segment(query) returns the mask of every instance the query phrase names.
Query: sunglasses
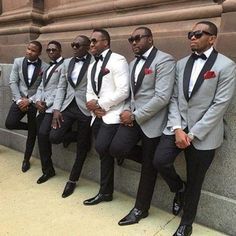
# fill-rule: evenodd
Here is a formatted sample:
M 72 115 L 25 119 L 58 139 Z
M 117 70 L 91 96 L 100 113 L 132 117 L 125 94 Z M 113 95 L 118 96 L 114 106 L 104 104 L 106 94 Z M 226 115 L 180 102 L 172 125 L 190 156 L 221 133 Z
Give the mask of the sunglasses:
M 90 42 L 94 44 L 98 43 L 97 42 L 106 40 L 108 39 L 101 39 L 99 40 L 95 38 L 91 38 L 93 39 L 90 39 Z
M 47 47 L 46 52 L 54 52 L 58 50 L 54 48 L 53 48 L 48 48 Z
M 79 48 L 83 46 L 88 46 L 90 45 L 76 43 L 72 42 L 74 43 L 71 43 L 71 47 L 74 48 L 74 47 L 78 49 Z
M 192 31 L 188 32 L 188 39 L 190 40 L 193 36 L 197 39 L 201 38 L 203 35 L 203 34 L 212 36 L 213 34 L 206 31 L 203 31 L 200 30 L 196 31 Z
M 135 35 L 134 37 L 132 36 L 128 38 L 129 43 L 131 44 L 135 41 L 137 44 L 142 38 L 146 37 L 150 37 L 150 35 Z

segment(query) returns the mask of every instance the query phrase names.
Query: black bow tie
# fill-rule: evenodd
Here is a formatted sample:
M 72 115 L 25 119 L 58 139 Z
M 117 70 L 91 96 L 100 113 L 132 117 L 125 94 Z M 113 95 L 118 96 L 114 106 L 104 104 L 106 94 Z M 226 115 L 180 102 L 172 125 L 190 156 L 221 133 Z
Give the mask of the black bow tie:
M 75 57 L 75 63 L 82 62 L 84 62 L 86 59 L 84 57 L 80 58 L 79 57 Z
M 207 60 L 207 58 L 205 54 L 200 54 L 192 53 L 192 55 L 191 55 L 194 60 L 196 60 L 200 58 L 204 60 Z
M 57 61 L 50 61 L 49 65 L 50 63 L 50 66 L 57 64 Z
M 134 56 L 138 59 L 136 60 L 142 60 L 140 59 L 145 60 L 147 59 L 145 56 L 141 55 L 136 55 Z
M 27 61 L 27 65 L 32 65 L 37 66 L 37 62 L 35 62 Z
M 94 57 L 97 63 L 99 60 L 103 61 L 103 56 L 101 55 L 97 56 Z

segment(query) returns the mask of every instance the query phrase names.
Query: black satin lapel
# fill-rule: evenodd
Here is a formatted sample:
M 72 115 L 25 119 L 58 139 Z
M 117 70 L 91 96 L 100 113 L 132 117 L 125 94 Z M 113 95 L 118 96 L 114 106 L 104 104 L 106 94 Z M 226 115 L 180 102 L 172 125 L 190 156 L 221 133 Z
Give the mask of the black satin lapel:
M 202 84 L 204 80 L 204 74 L 211 69 L 215 62 L 217 57 L 218 53 L 214 48 L 213 50 L 206 62 L 201 71 L 193 88 L 190 98 L 195 94 Z
M 46 77 L 45 75 L 46 80 L 45 81 L 44 86 L 46 86 L 53 74 L 58 67 L 64 62 L 64 58 L 62 58 L 53 68 L 50 72 L 47 78 Z
M 46 78 L 47 72 L 50 67 L 49 65 L 48 67 L 44 72 L 42 77 L 43 83 L 44 88 L 46 83 Z
M 42 62 L 39 58 L 37 64 L 35 67 L 34 71 L 30 85 L 30 88 L 32 86 L 37 79 L 39 75 L 41 68 L 41 66 Z
M 135 88 L 135 70 L 137 65 L 139 61 L 137 58 L 133 66 L 131 74 L 131 83 L 132 91 L 134 94 Z
M 98 85 L 97 92 L 96 94 L 98 95 L 100 91 L 102 84 L 102 79 L 104 75 L 103 72 L 106 67 L 107 64 L 109 60 L 112 53 L 112 52 L 113 51 L 109 50 L 104 59 L 102 64 L 101 69 L 98 76 Z
M 158 50 L 154 47 L 150 53 L 141 70 L 138 76 L 136 84 L 134 88 L 134 95 L 135 95 L 141 86 L 143 80 L 145 75 L 145 68 L 149 68 L 153 61 L 155 57 Z
M 91 57 L 91 56 L 92 55 L 88 54 L 85 61 L 84 62 L 80 72 L 77 79 L 76 87 L 77 87 L 83 78 L 87 70 L 90 63 Z
M 76 86 L 73 82 L 71 76 L 72 73 L 75 65 L 75 58 L 73 57 L 70 61 L 68 67 L 68 71 L 67 75 L 68 81 L 74 89 Z
M 30 84 L 29 86 L 28 75 L 28 70 L 27 59 L 25 58 L 23 59 L 22 68 L 23 76 L 26 84 L 29 89 Z
M 186 100 L 189 101 L 189 87 L 190 79 L 191 75 L 194 62 L 194 59 L 190 56 L 185 66 L 183 77 L 183 92 Z

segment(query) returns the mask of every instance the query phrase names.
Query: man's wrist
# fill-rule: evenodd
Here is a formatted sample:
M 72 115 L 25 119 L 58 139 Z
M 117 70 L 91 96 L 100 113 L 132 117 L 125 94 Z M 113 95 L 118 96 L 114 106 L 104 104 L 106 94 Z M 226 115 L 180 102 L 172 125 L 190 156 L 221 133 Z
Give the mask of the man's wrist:
M 97 109 L 101 108 L 98 102 L 98 100 L 96 100 L 95 107 L 96 105 L 96 109 Z

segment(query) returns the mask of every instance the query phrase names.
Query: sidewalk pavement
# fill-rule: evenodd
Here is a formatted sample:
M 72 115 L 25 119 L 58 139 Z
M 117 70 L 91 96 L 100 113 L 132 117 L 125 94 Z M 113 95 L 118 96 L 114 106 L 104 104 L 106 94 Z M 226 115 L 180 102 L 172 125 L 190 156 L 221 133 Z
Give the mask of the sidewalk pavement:
M 116 223 L 128 213 L 133 206 L 135 199 L 118 192 L 114 192 L 114 201 L 99 204 L 95 206 L 84 206 L 82 201 L 96 195 L 99 187 L 98 184 L 84 179 L 80 180 L 74 193 L 67 198 L 63 199 L 61 195 L 69 173 L 56 168 L 56 176 L 45 183 L 39 185 L 35 182 L 42 175 L 41 170 L 40 162 L 37 158 L 32 158 L 31 163 L 31 169 L 25 173 L 21 172 L 21 166 L 23 154 L 21 153 L 0 145 L 0 236 L 172 236 L 178 226 L 180 219 L 162 210 L 151 206 L 149 217 L 142 220 L 137 224 L 129 226 L 120 226 Z M 226 235 L 200 225 L 193 224 L 193 236 L 220 236 Z

